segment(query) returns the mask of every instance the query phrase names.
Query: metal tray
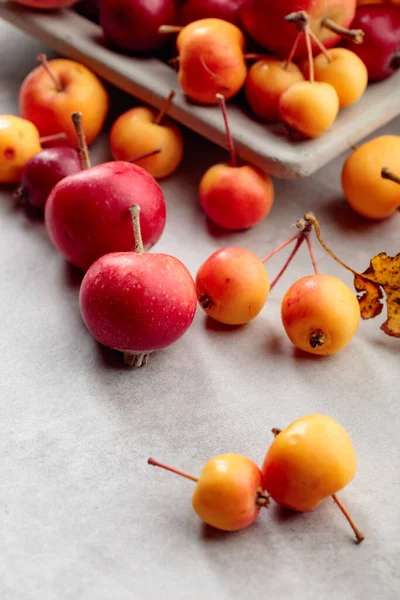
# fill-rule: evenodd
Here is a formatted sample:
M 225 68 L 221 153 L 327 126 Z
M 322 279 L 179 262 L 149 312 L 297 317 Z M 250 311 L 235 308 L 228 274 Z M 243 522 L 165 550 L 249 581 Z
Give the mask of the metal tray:
M 104 79 L 146 103 L 159 109 L 172 88 L 178 92 L 168 111 L 170 116 L 187 127 L 223 147 L 227 146 L 223 121 L 218 107 L 202 107 L 189 102 L 179 88 L 176 72 L 168 65 L 156 58 L 137 58 L 125 56 L 102 45 L 102 33 L 100 27 L 69 9 L 51 13 L 42 13 L 27 9 L 4 0 L 0 0 L 0 17 L 39 40 L 58 53 L 81 62 L 89 67 Z M 317 139 L 296 142 L 288 138 L 280 127 L 268 126 L 256 120 L 235 101 L 229 102 L 229 120 L 237 154 L 243 159 L 259 166 L 272 175 L 283 178 L 307 177 L 357 142 L 400 114 L 400 72 L 384 82 L 371 85 L 357 104 L 341 111 L 333 127 Z

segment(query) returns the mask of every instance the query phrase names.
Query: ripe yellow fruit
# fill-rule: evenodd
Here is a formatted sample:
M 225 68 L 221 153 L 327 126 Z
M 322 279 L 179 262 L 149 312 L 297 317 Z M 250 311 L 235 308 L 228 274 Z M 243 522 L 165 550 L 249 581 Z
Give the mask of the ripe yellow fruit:
M 289 289 L 282 300 L 281 311 L 282 323 L 289 338 L 296 347 L 309 353 L 323 355 L 330 355 L 334 354 L 348 345 L 358 329 L 361 315 L 359 303 L 356 296 L 344 282 L 337 278 L 329 275 L 318 274 L 304 277 L 295 282 Z
M 336 91 L 332 85 L 322 82 L 316 82 L 303 81 L 292 84 L 281 96 L 279 103 L 279 110 L 280 118 L 292 128 L 307 137 L 314 138 L 319 136 L 328 129 L 329 129 L 336 119 L 339 109 L 339 99 Z
M 345 161 L 342 171 L 342 186 L 346 199 L 354 210 L 360 215 L 373 220 L 380 220 L 392 216 L 400 206 L 400 186 L 394 182 L 381 178 L 381 169 L 385 167 L 396 173 L 400 173 L 400 136 L 385 135 L 373 139 L 358 147 Z
M 23 167 L 30 158 L 41 151 L 40 136 L 38 130 L 34 124 L 29 121 L 19 117 L 11 115 L 0 115 L 0 183 L 18 183 L 20 179 Z
M 314 59 L 315 80 L 331 84 L 335 89 L 338 95 L 340 109 L 357 102 L 364 93 L 368 83 L 368 73 L 365 63 L 353 52 L 344 48 L 334 48 L 326 51 L 331 61 L 329 61 L 323 52 Z

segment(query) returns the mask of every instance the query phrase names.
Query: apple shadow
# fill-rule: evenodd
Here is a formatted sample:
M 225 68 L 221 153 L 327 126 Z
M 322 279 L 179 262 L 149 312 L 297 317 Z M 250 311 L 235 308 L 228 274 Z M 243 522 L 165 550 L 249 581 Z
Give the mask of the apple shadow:
M 382 221 L 373 221 L 358 214 L 351 208 L 344 196 L 340 196 L 335 198 L 334 198 L 323 207 L 323 211 L 332 222 L 346 232 L 349 231 L 353 233 L 356 232 L 363 232 L 378 229 L 381 225 Z
M 264 349 L 267 351 L 268 355 L 273 354 L 277 355 L 281 355 L 285 354 L 284 347 L 286 341 L 283 335 L 276 334 L 274 333 L 269 337 L 264 344 Z
M 296 347 L 294 347 L 293 352 L 293 356 L 296 360 L 305 362 L 318 361 L 325 362 L 329 361 L 332 357 L 333 356 L 325 355 L 318 355 L 307 352 L 300 349 Z
M 212 237 L 216 239 L 225 238 L 230 238 L 244 232 L 249 231 L 250 228 L 246 228 L 239 230 L 229 230 L 219 226 L 210 219 L 206 217 L 206 227 L 208 232 Z
M 67 286 L 72 288 L 79 289 L 81 285 L 83 278 L 85 274 L 82 270 L 71 264 L 72 263 L 65 262 L 65 282 Z
M 303 514 L 277 504 L 274 504 L 273 508 L 269 509 L 272 516 L 278 523 L 285 523 L 293 521 L 301 517 Z
M 214 332 L 231 333 L 238 331 L 244 330 L 246 324 L 238 325 L 232 325 L 221 323 L 211 318 L 211 317 L 207 316 L 205 320 L 205 326 L 204 324 L 206 330 Z
M 133 371 L 133 369 L 124 364 L 123 355 L 120 351 L 114 350 L 94 341 L 96 348 L 97 355 L 98 361 L 103 368 L 112 369 L 124 370 L 129 371 Z
M 223 542 L 233 535 L 235 532 L 222 531 L 211 526 L 203 522 L 201 530 L 201 536 L 202 540 L 207 542 L 214 541 Z

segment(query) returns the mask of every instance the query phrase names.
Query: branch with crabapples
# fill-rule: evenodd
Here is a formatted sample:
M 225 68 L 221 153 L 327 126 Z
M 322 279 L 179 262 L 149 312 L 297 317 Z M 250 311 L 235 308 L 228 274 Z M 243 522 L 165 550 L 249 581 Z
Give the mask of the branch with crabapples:
M 318 241 L 324 250 L 339 264 L 354 275 L 354 287 L 359 294 L 358 299 L 360 307 L 361 318 L 365 320 L 378 316 L 382 311 L 384 306 L 382 301 L 384 292 L 386 296 L 387 319 L 381 326 L 382 331 L 391 337 L 400 337 L 400 253 L 392 257 L 383 252 L 372 258 L 369 267 L 361 274 L 343 262 L 331 251 L 322 238 L 320 224 L 313 213 L 306 213 L 303 219 L 298 221 L 297 226 L 299 230 L 297 234 L 285 242 L 264 259 L 264 262 L 290 243 L 296 240 L 296 246 L 280 273 L 271 285 L 271 290 L 284 272 L 303 241 L 306 240 L 310 251 L 312 260 L 316 273 L 318 273 L 310 239 L 310 233 L 313 228 Z M 400 183 L 400 177 L 397 182 Z

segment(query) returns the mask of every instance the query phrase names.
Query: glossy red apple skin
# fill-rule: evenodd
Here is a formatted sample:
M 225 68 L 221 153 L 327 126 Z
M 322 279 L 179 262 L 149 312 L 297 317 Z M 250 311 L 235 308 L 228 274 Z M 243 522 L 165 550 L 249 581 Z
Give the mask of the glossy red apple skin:
M 49 196 L 45 208 L 45 222 L 50 239 L 66 260 L 81 269 L 86 270 L 96 260 L 102 256 L 111 252 L 128 252 L 134 250 L 135 244 L 129 208 L 136 203 L 141 208 L 141 227 L 144 246 L 148 250 L 158 241 L 165 227 L 166 209 L 164 197 L 160 187 L 152 176 L 136 165 L 121 161 L 116 161 L 96 166 L 64 179 L 55 186 Z
M 370 81 L 378 81 L 386 79 L 395 73 L 400 67 L 400 7 L 380 4 L 378 5 L 363 5 L 358 8 L 351 27 L 363 30 L 365 34 L 363 43 L 358 45 L 344 41 L 342 45 L 356 53 L 365 64 L 367 68 Z
M 200 20 L 206 18 L 218 18 L 232 23 L 239 27 L 241 26 L 241 22 L 239 13 L 239 9 L 244 0 L 187 0 L 180 10 L 178 20 L 179 24 L 185 25 L 197 20 Z
M 293 12 L 303 10 L 310 14 L 312 22 L 312 28 L 327 48 L 337 45 L 340 40 L 339 36 L 325 28 L 321 28 L 317 22 L 327 17 L 333 17 L 335 21 L 339 19 L 340 26 L 348 27 L 354 17 L 356 9 L 356 0 L 245 0 L 240 9 L 240 16 L 243 27 L 251 37 L 263 47 L 271 51 L 283 59 L 287 58 L 297 35 L 296 25 L 285 21 L 284 17 Z M 307 54 L 307 46 L 303 35 L 296 52 L 296 58 L 305 58 Z M 317 46 L 313 42 L 313 50 L 320 52 Z
M 35 155 L 25 165 L 22 174 L 20 184 L 22 193 L 24 198 L 29 204 L 38 209 L 44 209 L 45 204 L 50 193 L 57 183 L 66 177 L 80 172 L 82 168 L 79 154 L 75 149 L 67 147 L 51 147 L 43 150 Z
M 183 263 L 171 255 L 152 253 L 137 254 L 129 251 L 129 253 L 112 253 L 102 257 L 92 265 L 85 275 L 80 288 L 80 305 L 83 321 L 94 338 L 103 345 L 120 351 L 143 352 L 150 352 L 164 348 L 175 342 L 184 334 L 191 324 L 196 313 L 197 299 L 194 281 L 190 273 Z
M 174 0 L 101 0 L 100 7 L 100 21 L 106 40 L 116 47 L 126 52 L 135 53 L 148 52 L 159 47 L 169 40 L 167 35 L 159 34 L 158 30 L 161 25 L 174 24 L 176 20 L 176 5 Z

